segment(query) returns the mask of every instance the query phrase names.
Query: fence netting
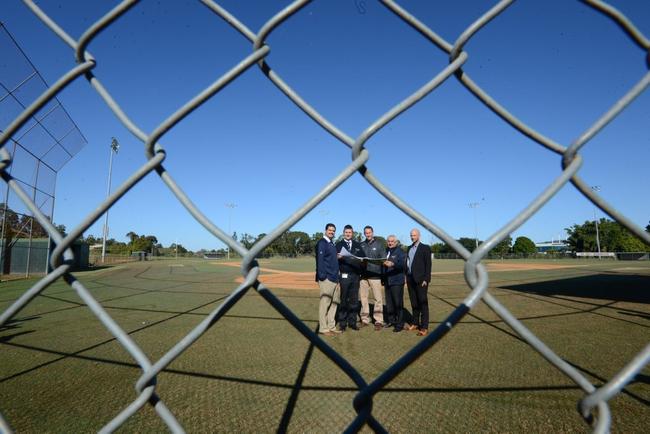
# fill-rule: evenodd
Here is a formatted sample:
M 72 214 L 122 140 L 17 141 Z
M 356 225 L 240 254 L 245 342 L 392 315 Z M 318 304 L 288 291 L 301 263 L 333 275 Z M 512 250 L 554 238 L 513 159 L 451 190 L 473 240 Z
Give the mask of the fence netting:
M 85 138 L 58 99 L 54 97 L 48 100 L 39 111 L 33 112 L 11 135 L 3 136 L 3 149 L 10 153 L 12 164 L 5 169 L 32 201 L 41 214 L 51 222 L 53 215 L 57 172 L 87 143 Z M 47 232 L 21 198 L 7 185 L 0 200 L 0 274 L 18 274 L 27 276 L 31 273 L 45 273 L 47 268 L 49 237 Z M 31 103 L 47 90 L 47 84 L 4 26 L 0 24 L 0 51 L 2 58 L 0 65 L 0 132 L 25 110 Z
M 136 0 L 125 0 L 88 28 L 78 41 L 73 39 L 33 2 L 25 0 L 25 4 L 59 37 L 69 45 L 72 53 L 71 69 L 12 119 L 0 138 L 0 172 L 10 191 L 35 218 L 56 244 L 51 256 L 52 271 L 23 293 L 0 317 L 0 326 L 6 323 L 47 287 L 61 278 L 76 291 L 88 307 L 140 367 L 142 374 L 135 385 L 137 392 L 132 402 L 103 427 L 104 432 L 114 431 L 145 405 L 151 405 L 161 420 L 174 432 L 183 432 L 183 428 L 156 389 L 156 376 L 217 322 L 250 290 L 256 291 L 309 341 L 339 367 L 355 384 L 359 391 L 352 402 L 357 415 L 346 429 L 352 433 L 367 425 L 375 431 L 386 431 L 372 411 L 373 397 L 414 361 L 438 342 L 481 300 L 485 303 L 535 350 L 584 391 L 577 410 L 596 433 L 610 430 L 611 417 L 608 402 L 650 362 L 650 344 L 643 349 L 603 385 L 597 388 L 579 371 L 560 357 L 513 316 L 488 290 L 488 275 L 482 261 L 496 244 L 518 228 L 568 183 L 572 184 L 583 196 L 646 243 L 650 245 L 650 235 L 605 201 L 580 178 L 579 171 L 583 161 L 580 150 L 650 85 L 650 72 L 646 74 L 573 142 L 566 146 L 558 143 L 523 122 L 482 89 L 462 68 L 470 54 L 464 50 L 465 44 L 514 2 L 511 0 L 500 1 L 459 35 L 455 41 L 447 41 L 393 0 L 379 2 L 420 35 L 449 56 L 449 64 L 427 83 L 383 115 L 359 135 L 349 135 L 335 126 L 297 93 L 265 60 L 271 49 L 266 40 L 269 35 L 310 1 L 304 0 L 295 1 L 267 21 L 258 32 L 254 32 L 216 2 L 203 0 L 207 12 L 224 20 L 252 44 L 252 52 L 242 57 L 240 63 L 216 80 L 148 134 L 132 121 L 93 71 L 98 61 L 85 49 L 98 34 L 136 4 Z M 300 220 L 357 172 L 392 204 L 454 249 L 465 261 L 464 276 L 470 290 L 463 302 L 434 330 L 373 381 L 367 382 L 352 365 L 309 328 L 258 279 L 260 270 L 255 259 L 277 238 Z M 165 168 L 166 153 L 161 142 L 166 132 L 250 68 L 256 68 L 309 117 L 351 150 L 352 162 L 288 218 L 249 249 L 244 248 L 198 209 Z M 396 195 L 366 166 L 372 154 L 364 146 L 372 136 L 447 80 L 456 80 L 510 126 L 556 155 L 561 163 L 561 169 L 553 181 L 514 218 L 471 253 L 443 230 Z M 190 214 L 211 233 L 242 257 L 241 273 L 244 279 L 217 308 L 158 360 L 152 361 L 70 271 L 73 258 L 71 244 L 150 172 L 154 171 Z M 56 95 L 72 81 L 85 79 L 125 127 L 144 144 L 148 160 L 64 238 L 58 233 L 40 204 L 11 170 L 17 163 L 17 156 L 11 151 L 12 138 L 25 129 L 35 113 L 56 100 Z M 619 11 L 599 0 L 584 0 L 585 7 L 610 17 L 640 50 L 639 61 L 649 64 L 650 41 Z M 0 429 L 10 433 L 10 421 L 0 417 Z

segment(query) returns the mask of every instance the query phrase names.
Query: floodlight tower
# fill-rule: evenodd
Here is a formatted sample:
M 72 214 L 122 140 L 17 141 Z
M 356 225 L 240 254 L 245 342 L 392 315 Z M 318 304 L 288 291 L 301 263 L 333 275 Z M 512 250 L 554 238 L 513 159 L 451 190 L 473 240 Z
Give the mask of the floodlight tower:
M 107 200 L 110 195 L 111 185 L 112 171 L 113 155 L 118 153 L 119 148 L 119 144 L 116 138 L 114 136 L 111 141 L 110 147 L 109 170 L 108 177 L 107 196 L 106 194 Z M 102 255 L 102 264 L 105 260 L 106 246 L 106 241 L 108 233 L 108 217 L 109 211 L 107 208 L 105 215 L 104 225 L 103 230 Z
M 471 208 L 474 209 L 474 216 L 475 236 L 475 243 L 477 249 L 479 245 L 478 240 L 478 236 L 477 215 L 477 209 L 485 199 L 483 198 L 482 197 L 481 202 L 472 202 L 467 205 Z
M 232 213 L 233 209 L 238 206 L 234 203 L 226 203 L 225 206 L 226 207 L 230 209 L 229 213 L 228 228 L 228 234 L 230 237 L 231 227 Z M 227 245 L 227 255 L 228 261 L 230 258 L 230 247 L 231 246 Z
M 601 251 L 599 238 L 599 234 L 598 221 L 596 215 L 596 207 L 594 204 L 594 219 L 596 231 L 596 237 L 598 256 L 599 261 L 601 258 Z M 597 185 L 595 186 L 591 186 L 591 190 L 595 192 L 599 192 L 601 191 L 601 187 Z

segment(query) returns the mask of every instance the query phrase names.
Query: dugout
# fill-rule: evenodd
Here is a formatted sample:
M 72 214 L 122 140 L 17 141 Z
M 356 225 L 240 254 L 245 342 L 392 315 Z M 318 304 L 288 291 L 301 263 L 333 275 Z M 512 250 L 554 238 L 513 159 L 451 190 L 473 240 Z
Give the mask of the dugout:
M 46 238 L 27 239 L 0 240 L 0 266 L 3 274 L 14 274 L 18 275 L 43 274 L 47 273 L 49 266 L 49 256 L 55 245 Z M 86 268 L 89 263 L 89 248 L 87 243 L 80 241 L 75 241 L 71 247 L 73 251 L 74 258 L 73 269 Z

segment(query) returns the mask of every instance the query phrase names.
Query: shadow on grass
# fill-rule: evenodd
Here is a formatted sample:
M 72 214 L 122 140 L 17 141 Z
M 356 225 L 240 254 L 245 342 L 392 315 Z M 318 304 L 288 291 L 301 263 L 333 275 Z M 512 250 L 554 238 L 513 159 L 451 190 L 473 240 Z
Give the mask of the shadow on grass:
M 631 383 L 635 383 L 650 384 L 650 375 L 638 374 L 637 374 Z
M 303 387 L 304 380 L 310 360 L 311 360 L 315 344 L 311 341 L 304 359 L 298 374 L 286 407 L 281 419 L 277 432 L 287 432 L 298 398 L 299 394 Z M 313 331 L 317 333 L 317 329 Z
M 593 275 L 513 285 L 500 286 L 505 289 L 551 297 L 556 296 L 562 296 L 636 303 L 650 304 L 650 276 L 611 274 L 597 274 Z
M 22 324 L 25 322 L 41 318 L 38 316 L 29 316 L 31 317 L 14 318 L 7 321 L 4 325 L 0 326 L 0 333 L 10 330 L 15 330 L 21 328 Z M 12 339 L 19 336 L 29 334 L 34 332 L 34 329 L 29 331 L 19 331 L 15 333 L 3 336 L 0 336 L 0 343 L 4 343 L 8 342 Z
M 41 317 L 39 316 L 33 315 L 35 316 L 31 316 L 19 318 L 13 318 L 9 320 L 4 324 L 0 327 L 0 332 L 1 332 L 18 328 L 25 322 L 33 320 L 38 319 Z

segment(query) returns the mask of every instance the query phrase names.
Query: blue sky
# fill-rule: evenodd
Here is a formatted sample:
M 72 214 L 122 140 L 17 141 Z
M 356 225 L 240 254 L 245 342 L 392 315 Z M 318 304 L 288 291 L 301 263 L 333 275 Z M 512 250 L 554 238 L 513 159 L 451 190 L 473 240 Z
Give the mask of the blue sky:
M 271 230 L 318 191 L 351 161 L 351 152 L 298 109 L 254 66 L 160 139 L 167 152 L 166 167 L 203 212 L 226 231 L 231 210 L 224 205 L 233 202 L 231 231 L 256 235 Z M 474 237 L 474 210 L 467 204 L 479 201 L 476 213 L 479 239 L 485 239 L 517 214 L 560 173 L 560 158 L 522 135 L 492 113 L 453 77 L 370 139 L 366 146 L 370 153 L 369 167 L 391 189 L 454 237 Z M 465 47 L 469 57 L 463 69 L 496 100 L 529 125 L 563 145 L 569 145 L 647 72 L 646 56 L 611 20 L 578 1 L 526 1 L 515 3 L 475 35 Z M 352 138 L 397 103 L 427 82 L 449 63 L 446 55 L 381 5 L 371 1 L 320 1 L 311 3 L 270 34 L 267 62 L 307 101 Z M 133 120 L 147 133 L 252 51 L 251 43 L 197 1 L 144 1 L 99 35 L 88 48 L 98 61 L 94 72 Z M 54 221 L 72 228 L 105 198 L 111 136 L 122 144 L 113 166 L 113 187 L 145 162 L 144 147 L 113 115 L 83 77 L 58 96 L 90 143 L 58 173 Z M 650 159 L 650 94 L 648 90 L 584 148 L 581 175 L 590 185 L 599 185 L 603 196 L 639 225 L 646 226 L 650 217 L 648 164 Z M 110 210 L 110 236 L 125 241 L 127 232 L 156 235 L 165 247 L 176 241 L 191 249 L 223 247 L 221 243 L 193 220 L 155 174 L 151 174 Z M 371 223 L 379 236 L 394 233 L 405 242 L 414 223 L 379 195 L 357 173 L 293 228 L 310 233 L 320 231 L 327 221 L 359 228 Z M 0 18 L 50 85 L 74 66 L 74 53 L 19 1 L 3 2 Z M 594 207 L 569 184 L 515 234 L 542 241 L 564 235 L 564 228 L 594 218 Z M 451 43 L 495 2 L 479 0 L 431 2 L 413 0 L 399 3 Z M 75 39 L 118 2 L 104 1 L 77 2 L 39 1 L 41 7 Z M 289 1 L 225 1 L 219 3 L 255 32 Z M 609 2 L 628 16 L 642 32 L 650 36 L 650 4 L 630 0 Z M 86 233 L 100 236 L 103 218 Z M 424 233 L 424 241 L 434 242 L 432 234 Z

